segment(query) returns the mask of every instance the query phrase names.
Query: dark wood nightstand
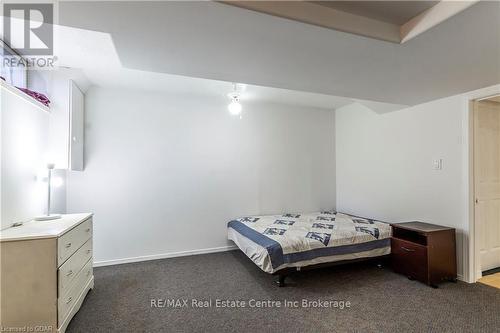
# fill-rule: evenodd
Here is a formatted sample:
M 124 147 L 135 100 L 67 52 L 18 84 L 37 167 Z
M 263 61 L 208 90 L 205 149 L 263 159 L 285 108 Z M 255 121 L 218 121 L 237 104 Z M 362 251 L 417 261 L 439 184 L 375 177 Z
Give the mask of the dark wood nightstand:
M 456 282 L 457 277 L 455 229 L 421 222 L 406 222 L 404 223 L 392 224 L 393 234 L 391 241 L 391 262 L 394 271 L 405 275 L 410 279 L 415 279 L 436 288 L 439 283 L 444 280 Z

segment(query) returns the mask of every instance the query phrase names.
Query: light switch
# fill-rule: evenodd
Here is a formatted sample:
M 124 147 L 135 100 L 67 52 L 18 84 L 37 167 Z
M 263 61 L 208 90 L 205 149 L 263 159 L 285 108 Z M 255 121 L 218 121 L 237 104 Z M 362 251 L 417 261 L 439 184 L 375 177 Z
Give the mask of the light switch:
M 434 159 L 433 162 L 433 169 L 436 170 L 442 170 L 443 168 L 443 159 Z

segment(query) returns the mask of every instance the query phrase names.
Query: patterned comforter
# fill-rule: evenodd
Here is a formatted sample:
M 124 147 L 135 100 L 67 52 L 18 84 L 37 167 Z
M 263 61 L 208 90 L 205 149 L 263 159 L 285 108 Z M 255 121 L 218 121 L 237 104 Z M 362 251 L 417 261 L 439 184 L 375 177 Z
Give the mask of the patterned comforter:
M 316 213 L 242 217 L 228 222 L 228 238 L 234 241 L 242 251 L 260 267 L 265 271 L 271 273 L 286 267 L 300 267 L 319 263 L 352 259 L 362 257 L 370 257 L 384 255 L 390 253 L 390 244 L 391 228 L 388 223 L 352 216 L 331 211 Z

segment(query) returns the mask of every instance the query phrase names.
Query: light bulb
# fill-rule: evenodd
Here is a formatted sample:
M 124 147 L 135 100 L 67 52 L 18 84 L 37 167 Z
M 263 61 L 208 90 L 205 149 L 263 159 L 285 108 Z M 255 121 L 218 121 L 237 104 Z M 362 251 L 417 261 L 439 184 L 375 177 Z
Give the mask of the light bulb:
M 233 115 L 238 115 L 240 114 L 242 110 L 242 106 L 237 100 L 233 100 L 228 106 L 228 108 L 229 112 Z

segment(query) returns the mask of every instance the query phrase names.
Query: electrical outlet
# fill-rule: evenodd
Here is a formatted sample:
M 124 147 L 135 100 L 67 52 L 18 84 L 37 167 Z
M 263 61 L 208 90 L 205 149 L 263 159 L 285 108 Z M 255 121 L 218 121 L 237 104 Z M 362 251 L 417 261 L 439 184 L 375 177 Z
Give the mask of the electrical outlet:
M 434 159 L 433 162 L 433 170 L 442 170 L 443 168 L 443 159 Z

